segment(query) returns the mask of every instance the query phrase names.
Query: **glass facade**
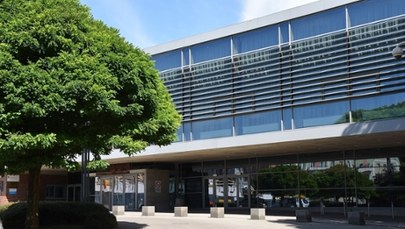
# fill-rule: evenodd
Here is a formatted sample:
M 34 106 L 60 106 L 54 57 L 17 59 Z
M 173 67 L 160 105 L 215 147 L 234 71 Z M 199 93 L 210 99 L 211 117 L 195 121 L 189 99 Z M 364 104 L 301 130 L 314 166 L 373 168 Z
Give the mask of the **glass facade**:
M 237 136 L 269 132 L 286 131 L 290 134 L 296 129 L 339 124 L 405 117 L 405 60 L 394 61 L 390 51 L 399 43 L 405 40 L 405 0 L 363 0 L 357 2 L 301 17 L 254 29 L 152 56 L 183 120 L 182 125 L 177 134 L 180 142 Z M 279 155 L 272 155 L 271 148 L 267 152 L 261 144 L 263 157 L 258 157 L 253 146 L 239 147 L 234 154 L 243 159 L 231 160 L 232 152 L 222 160 L 210 161 L 189 159 L 194 163 L 178 164 L 177 197 L 181 197 L 190 208 L 206 208 L 214 206 L 233 208 L 263 207 L 268 209 L 304 207 L 312 207 L 332 213 L 345 213 L 353 207 L 367 209 L 368 214 L 373 214 L 381 210 L 394 214 L 396 209 L 405 207 L 405 143 L 400 142 L 394 146 L 383 143 L 376 149 L 359 149 L 351 145 L 327 149 L 313 147 L 317 152 L 300 152 L 299 146 L 292 151 L 280 150 Z M 163 64 L 158 63 L 169 56 L 179 59 Z M 343 136 L 353 140 L 355 136 Z
M 353 150 L 349 151 L 315 153 L 302 155 L 298 153 L 293 155 L 255 158 L 249 158 L 241 160 L 232 160 L 212 161 L 180 165 L 180 175 L 181 183 L 185 185 L 184 199 L 193 200 L 194 207 L 224 206 L 229 208 L 236 207 L 262 207 L 270 209 L 305 207 L 314 207 L 311 211 L 316 212 L 321 206 L 325 207 L 324 211 L 331 213 L 341 213 L 355 207 L 368 211 L 372 215 L 380 211 L 375 207 L 385 207 L 389 209 L 393 206 L 397 208 L 405 207 L 405 148 L 388 148 L 384 149 Z
M 405 89 L 405 69 L 391 58 L 390 52 L 395 45 L 405 39 L 405 2 L 400 0 L 366 0 L 360 2 L 245 32 L 152 56 L 179 112 L 183 118 L 183 128 L 178 132 L 179 141 L 188 141 L 248 134 L 270 131 L 278 131 L 316 126 L 387 118 L 404 117 Z
M 140 172 L 140 173 L 111 176 L 112 175 L 107 175 L 95 177 L 94 187 L 95 193 L 95 202 L 102 204 L 108 209 L 112 209 L 112 206 L 125 206 L 125 210 L 128 211 L 140 210 L 144 204 L 145 196 L 145 182 L 144 180 L 145 174 Z

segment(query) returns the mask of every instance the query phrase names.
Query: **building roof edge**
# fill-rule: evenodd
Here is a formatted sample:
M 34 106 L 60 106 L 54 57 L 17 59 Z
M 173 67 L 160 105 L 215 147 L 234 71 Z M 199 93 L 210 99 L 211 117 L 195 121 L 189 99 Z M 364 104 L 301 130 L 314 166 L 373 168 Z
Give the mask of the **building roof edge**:
M 152 55 L 194 45 L 200 43 L 225 37 L 230 35 L 239 33 L 286 21 L 315 13 L 331 9 L 352 3 L 357 2 L 362 0 L 320 0 L 315 2 L 314 2 L 289 9 L 254 19 L 249 20 L 214 30 L 180 39 L 143 49 L 146 52 Z

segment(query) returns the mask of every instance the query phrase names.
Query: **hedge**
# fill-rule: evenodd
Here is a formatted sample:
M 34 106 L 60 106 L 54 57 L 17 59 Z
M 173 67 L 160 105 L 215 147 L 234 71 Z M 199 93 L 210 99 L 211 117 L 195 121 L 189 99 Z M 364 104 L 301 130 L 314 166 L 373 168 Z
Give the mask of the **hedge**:
M 39 218 L 40 226 L 47 226 L 45 227 L 60 225 L 81 225 L 85 228 L 100 229 L 113 229 L 118 227 L 118 225 L 115 216 L 110 213 L 109 210 L 100 204 L 92 203 L 64 202 L 40 202 L 39 207 Z M 0 218 L 3 224 L 4 229 L 24 229 L 27 206 L 26 202 L 21 202 L 0 208 Z

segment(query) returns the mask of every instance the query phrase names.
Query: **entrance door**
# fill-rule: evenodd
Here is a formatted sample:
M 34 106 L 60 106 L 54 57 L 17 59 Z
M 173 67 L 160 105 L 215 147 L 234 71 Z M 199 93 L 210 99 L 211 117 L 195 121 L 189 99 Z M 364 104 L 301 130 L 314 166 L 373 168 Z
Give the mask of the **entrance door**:
M 136 210 L 135 203 L 135 181 L 134 177 L 128 177 L 126 178 L 125 179 L 125 210 L 128 211 L 132 211 Z
M 101 181 L 102 187 L 101 186 L 102 195 L 101 193 L 102 197 L 101 200 L 103 205 L 107 208 L 111 210 L 112 208 L 112 178 L 102 178 L 102 183 Z
M 205 188 L 205 207 L 210 207 L 214 206 L 221 207 L 249 207 L 249 192 L 247 191 L 249 186 L 249 182 L 248 177 L 236 176 L 229 177 L 221 177 L 207 178 L 204 180 Z
M 248 177 L 240 176 L 236 176 L 234 177 L 228 177 L 227 180 L 227 187 L 228 203 L 228 207 L 249 207 L 249 201 L 248 203 L 249 197 L 249 181 Z
M 205 179 L 204 184 L 205 182 L 205 191 L 206 189 L 205 196 L 205 207 L 212 207 L 214 206 L 221 207 L 225 206 L 224 183 L 224 179 L 222 178 L 207 178 L 209 179 Z
M 138 209 L 142 209 L 142 206 L 144 206 L 145 200 L 145 179 L 144 181 L 145 176 L 144 173 L 141 173 L 137 174 L 137 181 L 136 183 L 137 187 L 136 192 L 137 194 L 136 199 L 136 203 L 137 203 L 135 207 Z

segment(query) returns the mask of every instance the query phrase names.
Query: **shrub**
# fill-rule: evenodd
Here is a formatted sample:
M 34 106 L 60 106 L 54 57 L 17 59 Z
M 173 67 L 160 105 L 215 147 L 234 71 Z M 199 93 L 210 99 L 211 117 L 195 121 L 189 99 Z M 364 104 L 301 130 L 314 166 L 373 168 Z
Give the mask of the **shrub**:
M 117 228 L 117 222 L 115 216 L 111 214 L 107 208 L 99 204 L 93 203 L 58 202 L 41 202 L 39 206 L 39 216 L 40 226 L 70 225 L 81 225 L 85 228 L 104 229 L 110 229 Z M 24 229 L 24 225 L 27 207 L 26 203 L 16 203 L 0 211 L 0 217 L 3 223 L 4 229 Z
M 26 213 L 26 204 L 24 203 L 17 203 L 9 205 L 2 209 L 3 211 L 0 212 L 0 218 L 2 222 L 3 226 L 4 229 L 24 229 Z

